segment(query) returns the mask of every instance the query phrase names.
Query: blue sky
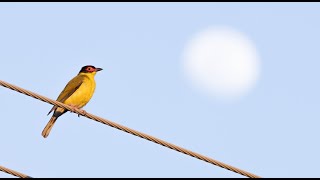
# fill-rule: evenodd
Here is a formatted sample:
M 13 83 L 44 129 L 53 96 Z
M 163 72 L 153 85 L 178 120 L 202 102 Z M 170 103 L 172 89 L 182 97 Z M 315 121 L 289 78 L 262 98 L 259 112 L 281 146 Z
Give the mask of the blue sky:
M 319 33 L 320 3 L 315 3 L 0 3 L 0 42 L 1 80 L 11 83 L 53 99 L 57 97 L 67 82 L 76 75 L 82 66 L 90 64 L 105 69 L 96 75 L 97 88 L 94 96 L 84 109 L 88 112 L 162 139 L 263 177 L 319 177 L 318 164 L 320 160 L 318 140 L 320 87 L 318 82 L 320 61 L 319 46 L 320 38 Z M 86 118 L 67 113 L 59 118 L 48 138 L 44 139 L 40 134 L 50 117 L 46 115 L 53 106 L 2 87 L 0 91 L 2 115 L 0 122 L 1 149 L 0 165 L 16 170 L 34 177 L 244 177 L 237 174 L 193 158 Z M 244 33 L 254 42 L 260 57 L 261 67 L 259 78 L 251 91 L 239 100 L 232 103 L 225 103 L 210 97 L 194 88 L 184 76 L 181 67 L 183 63 L 182 54 L 186 44 L 194 34 L 208 27 L 221 25 L 227 26 Z M 1 172 L 0 177 L 13 177 Z

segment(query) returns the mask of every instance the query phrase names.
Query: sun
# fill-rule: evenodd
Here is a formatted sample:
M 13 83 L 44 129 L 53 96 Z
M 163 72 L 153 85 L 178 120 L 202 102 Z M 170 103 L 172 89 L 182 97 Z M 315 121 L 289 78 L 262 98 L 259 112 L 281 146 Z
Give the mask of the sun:
M 260 62 L 256 48 L 252 41 L 242 33 L 231 28 L 227 27 L 211 27 L 195 34 L 188 42 L 183 53 L 183 69 L 184 73 L 194 87 L 203 92 L 213 97 L 226 100 L 234 100 L 247 94 L 252 88 L 258 79 L 260 71 Z

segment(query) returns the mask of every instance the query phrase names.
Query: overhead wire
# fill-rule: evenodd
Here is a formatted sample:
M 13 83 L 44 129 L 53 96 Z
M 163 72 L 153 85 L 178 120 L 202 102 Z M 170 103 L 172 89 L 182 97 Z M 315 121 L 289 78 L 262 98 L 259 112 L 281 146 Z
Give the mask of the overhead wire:
M 88 118 L 107 125 L 120 130 L 139 137 L 161 145 L 192 157 L 202 160 L 206 162 L 228 170 L 242 175 L 247 177 L 254 178 L 262 178 L 259 176 L 251 173 L 240 169 L 235 167 L 213 159 L 209 157 L 200 154 L 186 149 L 170 143 L 160 139 L 138 131 L 132 129 L 103 118 L 97 116 L 86 112 L 82 110 L 72 107 L 63 103 L 59 102 L 38 94 L 22 88 L 0 80 L 0 85 L 2 86 L 21 93 L 31 97 L 35 98 L 44 102 L 64 108 L 74 113 L 84 116 Z
M 2 166 L 0 166 L 0 171 L 2 171 L 8 174 L 10 174 L 17 177 L 24 178 L 32 178 L 32 177 L 16 171 Z

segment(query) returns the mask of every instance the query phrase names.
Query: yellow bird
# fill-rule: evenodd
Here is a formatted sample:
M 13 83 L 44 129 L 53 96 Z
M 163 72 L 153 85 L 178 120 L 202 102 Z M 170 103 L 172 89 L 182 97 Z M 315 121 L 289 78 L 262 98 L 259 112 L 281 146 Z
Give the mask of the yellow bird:
M 87 66 L 82 67 L 80 71 L 77 76 L 70 80 L 58 97 L 57 100 L 58 101 L 71 106 L 79 109 L 85 106 L 89 101 L 93 95 L 96 85 L 94 78 L 97 72 L 102 70 L 102 68 L 97 68 L 91 65 L 87 65 Z M 67 112 L 68 110 L 65 109 L 57 106 L 55 106 L 49 111 L 48 116 L 54 109 L 54 112 L 50 120 L 45 127 L 42 132 L 42 136 L 45 138 L 48 136 L 52 128 L 58 117 Z

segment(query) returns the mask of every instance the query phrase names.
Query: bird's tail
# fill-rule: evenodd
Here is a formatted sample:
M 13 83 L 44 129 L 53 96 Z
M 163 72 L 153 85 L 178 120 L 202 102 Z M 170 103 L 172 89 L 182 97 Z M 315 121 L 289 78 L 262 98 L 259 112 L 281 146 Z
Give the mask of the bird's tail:
M 45 127 L 42 132 L 42 136 L 45 138 L 48 136 L 52 128 L 58 117 L 54 115 L 53 115 L 50 120 Z

